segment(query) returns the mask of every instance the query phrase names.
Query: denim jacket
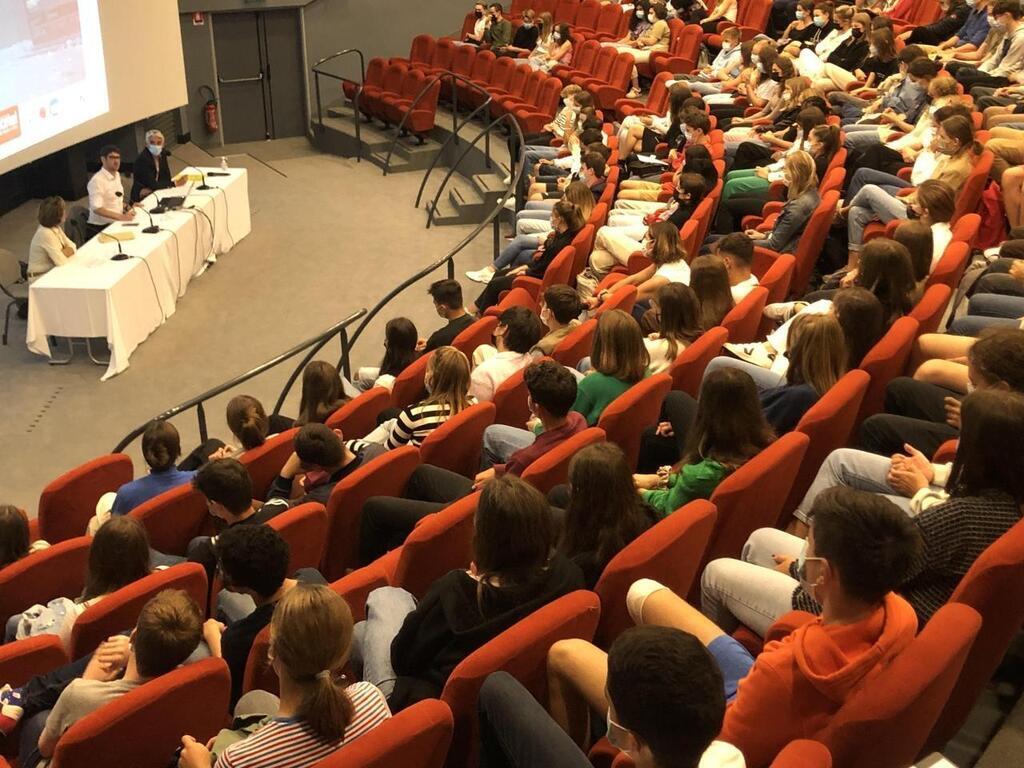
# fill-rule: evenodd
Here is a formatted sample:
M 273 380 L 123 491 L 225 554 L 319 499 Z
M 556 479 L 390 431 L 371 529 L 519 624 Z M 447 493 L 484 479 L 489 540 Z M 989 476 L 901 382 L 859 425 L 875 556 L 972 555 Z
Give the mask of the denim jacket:
M 905 76 L 900 83 L 883 98 L 882 109 L 890 108 L 898 114 L 902 114 L 908 123 L 915 123 L 928 100 L 926 91 Z
M 813 188 L 796 199 L 787 201 L 777 219 L 770 235 L 763 243 L 764 247 L 780 253 L 794 253 L 796 249 L 800 238 L 809 220 L 820 201 L 820 195 L 817 188 Z

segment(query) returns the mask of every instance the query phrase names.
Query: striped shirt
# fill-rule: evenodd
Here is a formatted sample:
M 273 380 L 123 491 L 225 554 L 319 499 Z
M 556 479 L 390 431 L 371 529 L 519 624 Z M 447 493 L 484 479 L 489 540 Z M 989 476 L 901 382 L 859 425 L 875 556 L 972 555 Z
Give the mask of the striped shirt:
M 349 742 L 368 732 L 392 716 L 383 693 L 370 683 L 360 682 L 349 686 L 346 691 L 354 706 L 355 714 L 342 739 L 330 742 L 322 741 L 301 718 L 273 718 L 251 736 L 228 747 L 217 760 L 214 768 L 305 768 L 319 761 Z
M 404 445 L 419 446 L 436 429 L 446 422 L 451 415 L 451 410 L 449 405 L 438 403 L 426 404 L 421 403 L 405 407 L 396 418 L 384 446 L 389 450 Z

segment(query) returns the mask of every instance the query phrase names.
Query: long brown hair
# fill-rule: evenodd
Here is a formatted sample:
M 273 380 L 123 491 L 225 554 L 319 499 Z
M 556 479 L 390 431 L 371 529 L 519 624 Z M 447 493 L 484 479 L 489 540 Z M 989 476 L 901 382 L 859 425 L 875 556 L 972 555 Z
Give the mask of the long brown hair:
M 934 249 L 934 238 L 930 227 L 919 220 L 912 220 L 901 223 L 896 229 L 894 236 L 894 240 L 906 248 L 910 257 L 915 281 L 919 282 L 927 278 L 930 272 Z
M 912 306 L 912 295 L 916 287 L 910 255 L 906 247 L 892 239 L 881 237 L 872 240 L 865 244 L 861 255 L 856 284 L 869 290 L 877 296 L 885 311 L 887 324 L 891 325 L 895 320 L 907 314 Z
M 567 186 L 563 196 L 564 199 L 575 206 L 578 210 L 583 223 L 588 220 L 594 207 L 595 203 L 593 194 L 590 189 L 586 184 L 580 181 L 574 181 Z M 568 228 L 572 229 L 571 223 Z
M 775 434 L 764 417 L 757 389 L 750 375 L 736 368 L 724 367 L 712 371 L 703 379 L 694 423 L 689 430 L 681 464 L 690 464 L 709 459 L 725 466 L 731 471 L 742 465 L 775 439 Z
M 1020 393 L 998 389 L 976 389 L 961 402 L 961 432 L 955 460 L 947 486 L 952 496 L 974 496 L 1004 493 L 1012 497 L 1016 506 L 1024 502 L 1024 453 L 1019 449 L 1020 438 L 1024 431 L 1024 397 Z
M 250 450 L 264 444 L 269 431 L 269 421 L 261 402 L 250 395 L 238 395 L 229 401 L 226 413 L 226 421 L 233 435 L 238 439 L 245 450 Z
M 150 556 L 148 535 L 142 524 L 134 518 L 126 516 L 115 516 L 100 527 L 93 538 L 90 546 L 87 577 L 82 599 L 87 600 L 111 593 L 148 575 L 150 571 Z
M 789 330 L 787 383 L 791 385 L 809 384 L 819 396 L 824 395 L 846 371 L 848 356 L 845 339 L 837 318 L 831 314 L 816 314 L 802 313 L 795 318 Z
M 687 255 L 680 238 L 678 228 L 669 221 L 661 221 L 651 225 L 649 233 L 652 244 L 650 259 L 658 266 L 669 263 L 685 260 Z
M 677 357 L 681 350 L 697 339 L 702 333 L 699 302 L 692 288 L 681 283 L 669 283 L 659 287 L 655 295 L 655 300 L 658 310 L 660 338 L 668 343 L 668 359 L 673 360 Z
M 301 426 L 310 423 L 324 423 L 328 417 L 344 403 L 340 376 L 334 366 L 324 361 L 315 360 L 306 365 L 303 373 L 299 415 L 295 422 L 295 426 Z
M 644 344 L 639 325 L 630 315 L 621 310 L 611 310 L 601 315 L 597 324 L 592 352 L 592 362 L 594 370 L 611 377 L 632 384 L 642 379 L 650 362 L 649 355 Z
M 430 393 L 421 405 L 439 404 L 449 406 L 449 416 L 453 416 L 470 406 L 468 393 L 470 382 L 470 365 L 464 353 L 452 346 L 446 346 L 435 349 L 428 363 L 427 373 L 430 377 Z
M 354 705 L 345 690 L 334 678 L 347 661 L 352 639 L 354 622 L 349 606 L 341 596 L 326 586 L 300 583 L 290 589 L 276 605 L 270 625 L 271 648 L 270 653 L 281 669 L 302 691 L 302 698 L 296 713 L 322 741 L 331 742 L 342 739 L 355 716 Z
M 880 340 L 885 328 L 885 312 L 880 301 L 874 294 L 862 287 L 854 286 L 838 290 L 833 299 L 833 309 L 844 335 L 848 355 L 847 370 L 857 368 L 866 354 Z
M 26 514 L 18 508 L 8 504 L 0 504 L 0 568 L 13 563 L 26 556 L 29 551 L 29 526 Z
M 712 255 L 705 255 L 696 257 L 691 263 L 690 285 L 699 302 L 701 327 L 706 330 L 718 325 L 734 306 L 727 270 L 723 261 L 720 257 Z

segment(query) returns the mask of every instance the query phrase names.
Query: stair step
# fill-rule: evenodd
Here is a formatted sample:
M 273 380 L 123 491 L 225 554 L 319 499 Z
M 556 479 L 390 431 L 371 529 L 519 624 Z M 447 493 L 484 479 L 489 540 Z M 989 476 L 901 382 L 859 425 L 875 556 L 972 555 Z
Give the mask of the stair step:
M 439 226 L 455 225 L 469 223 L 465 216 L 451 200 L 442 198 L 438 201 L 433 220 L 433 224 Z

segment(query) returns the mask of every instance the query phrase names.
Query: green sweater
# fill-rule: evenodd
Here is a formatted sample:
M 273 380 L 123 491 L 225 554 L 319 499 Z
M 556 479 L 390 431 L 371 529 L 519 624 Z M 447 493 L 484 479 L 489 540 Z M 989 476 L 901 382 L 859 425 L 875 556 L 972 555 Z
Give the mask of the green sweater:
M 671 474 L 668 480 L 667 488 L 663 489 L 641 491 L 642 498 L 656 510 L 662 519 L 694 499 L 708 499 L 728 473 L 727 467 L 713 460 L 706 459 L 698 463 L 685 465 L 677 472 Z
M 571 409 L 585 416 L 588 426 L 595 426 L 604 410 L 610 403 L 630 388 L 632 384 L 595 371 L 585 376 L 578 384 L 577 397 Z

